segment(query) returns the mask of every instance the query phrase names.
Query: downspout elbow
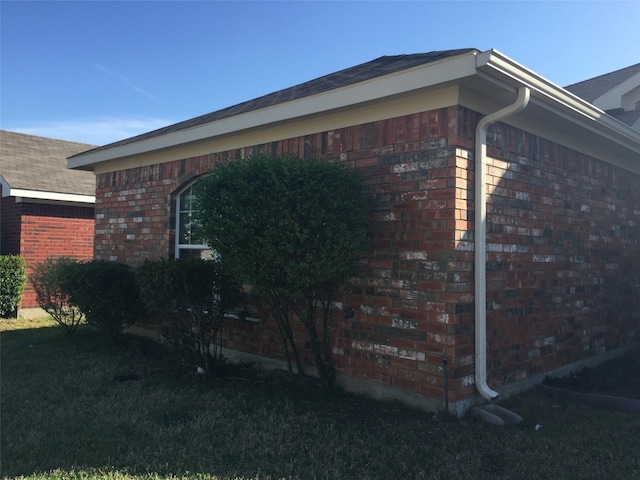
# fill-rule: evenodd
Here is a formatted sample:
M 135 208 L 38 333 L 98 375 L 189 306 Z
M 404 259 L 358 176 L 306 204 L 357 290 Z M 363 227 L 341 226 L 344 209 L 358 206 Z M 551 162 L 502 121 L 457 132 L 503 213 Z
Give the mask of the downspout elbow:
M 486 306 L 486 202 L 487 198 L 486 189 L 486 138 L 488 125 L 502 120 L 523 110 L 528 104 L 530 97 L 530 88 L 523 86 L 518 89 L 518 96 L 514 103 L 482 118 L 476 127 L 475 150 L 475 279 L 475 384 L 478 391 L 485 399 L 492 400 L 498 397 L 499 393 L 491 389 L 487 383 Z

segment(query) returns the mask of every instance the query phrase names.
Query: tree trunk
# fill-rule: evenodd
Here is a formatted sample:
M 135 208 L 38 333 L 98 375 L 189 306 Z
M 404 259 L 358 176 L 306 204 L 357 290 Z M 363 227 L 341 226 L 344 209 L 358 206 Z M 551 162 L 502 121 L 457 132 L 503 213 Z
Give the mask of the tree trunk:
M 281 300 L 277 294 L 270 292 L 269 297 L 269 302 L 274 313 L 275 320 L 281 335 L 290 373 L 292 371 L 291 358 L 292 354 L 296 364 L 297 372 L 300 375 L 304 375 L 304 371 L 294 339 L 293 332 L 290 324 L 288 308 L 282 304 Z M 289 347 L 291 348 L 291 352 L 289 351 Z
M 335 377 L 335 370 L 329 346 L 329 333 L 328 328 L 329 308 L 331 303 L 329 298 L 323 301 L 317 299 L 317 291 L 315 291 L 306 298 L 307 307 L 303 313 L 303 321 L 309 336 L 311 348 L 319 375 L 325 385 L 330 386 L 334 383 Z M 316 305 L 319 300 L 322 305 L 322 337 L 318 334 L 317 325 L 317 310 Z

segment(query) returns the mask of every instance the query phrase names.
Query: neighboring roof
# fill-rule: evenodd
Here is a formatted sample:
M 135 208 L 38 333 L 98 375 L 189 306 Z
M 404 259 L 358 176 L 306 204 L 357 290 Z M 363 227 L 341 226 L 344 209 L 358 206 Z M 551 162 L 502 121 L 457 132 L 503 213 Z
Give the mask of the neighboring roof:
M 592 103 L 598 98 L 626 80 L 639 73 L 640 73 L 640 63 L 612 72 L 605 74 L 586 80 L 564 87 L 568 91 Z
M 467 48 L 425 53 L 390 56 L 383 56 L 371 61 L 352 67 L 279 91 L 223 109 L 149 132 L 100 147 L 92 151 L 98 151 L 124 145 L 178 131 L 260 109 L 343 87 L 424 64 L 476 50 L 472 48 Z
M 0 130 L 0 182 L 2 186 L 2 196 L 11 196 L 52 200 L 76 201 L 86 203 L 95 203 L 95 177 L 91 172 L 68 170 L 66 161 L 68 157 L 96 147 L 91 145 L 41 137 L 14 132 Z
M 622 109 L 606 112 L 615 118 L 628 125 L 632 126 L 640 121 L 640 110 L 624 111 Z

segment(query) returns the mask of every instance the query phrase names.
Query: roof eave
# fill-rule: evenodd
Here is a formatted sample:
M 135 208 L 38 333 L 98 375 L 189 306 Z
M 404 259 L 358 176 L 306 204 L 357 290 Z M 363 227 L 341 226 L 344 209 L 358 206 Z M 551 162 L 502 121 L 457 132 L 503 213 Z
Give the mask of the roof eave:
M 501 88 L 514 91 L 521 86 L 528 86 L 532 92 L 532 103 L 575 124 L 615 143 L 633 155 L 640 155 L 640 133 L 586 101 L 530 70 L 495 49 L 482 52 L 472 51 L 365 81 L 203 124 L 121 145 L 82 153 L 68 158 L 68 167 L 74 169 L 93 170 L 96 165 L 118 159 L 133 157 L 154 151 L 165 150 L 214 138 L 310 116 L 322 114 L 436 85 L 449 83 L 476 76 L 495 84 Z
M 452 81 L 475 74 L 475 50 L 452 57 L 446 58 L 336 89 L 327 91 L 204 124 L 127 144 L 78 154 L 68 159 L 68 167 L 72 169 L 93 169 L 94 165 L 116 159 L 139 155 L 158 150 L 171 148 L 208 139 L 313 115 L 317 115 L 361 104 Z
M 89 195 L 54 192 L 52 192 L 12 188 L 5 188 L 3 183 L 2 196 L 5 197 L 14 197 L 24 199 L 53 201 L 60 202 L 86 204 L 94 204 L 96 200 L 95 196 Z
M 592 104 L 562 88 L 543 77 L 528 69 L 496 50 L 478 53 L 476 66 L 479 73 L 515 90 L 520 86 L 528 86 L 532 91 L 532 102 L 558 115 L 564 116 L 579 124 L 583 127 L 615 142 L 634 152 L 640 154 L 640 133 Z

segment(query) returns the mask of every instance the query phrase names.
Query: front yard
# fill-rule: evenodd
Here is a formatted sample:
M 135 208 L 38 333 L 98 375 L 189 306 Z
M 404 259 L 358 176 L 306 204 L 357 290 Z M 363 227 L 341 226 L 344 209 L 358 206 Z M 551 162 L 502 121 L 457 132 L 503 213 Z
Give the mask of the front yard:
M 70 337 L 47 321 L 1 320 L 1 478 L 214 479 L 418 479 L 422 478 L 447 479 L 623 479 L 640 478 L 640 415 L 607 411 L 531 391 L 503 403 L 526 419 L 521 426 L 504 428 L 491 427 L 472 418 L 456 419 L 419 412 L 398 404 L 381 403 L 338 392 L 323 391 L 311 385 L 300 386 L 284 375 L 261 376 L 243 369 L 229 368 L 224 379 L 201 379 L 175 362 L 163 350 L 146 341 L 128 338 L 125 345 L 113 347 L 85 325 Z

